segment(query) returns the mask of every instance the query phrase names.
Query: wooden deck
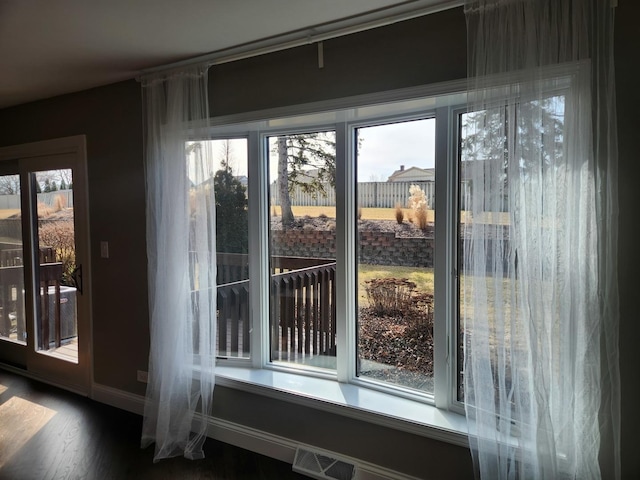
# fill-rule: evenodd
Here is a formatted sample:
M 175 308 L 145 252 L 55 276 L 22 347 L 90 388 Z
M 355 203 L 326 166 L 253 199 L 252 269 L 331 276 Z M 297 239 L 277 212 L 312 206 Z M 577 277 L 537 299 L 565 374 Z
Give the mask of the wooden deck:
M 41 353 L 56 357 L 69 362 L 78 364 L 78 341 L 77 337 L 75 337 L 64 343 L 59 347 L 50 349 L 50 350 L 39 352 Z
M 53 356 L 72 363 L 78 363 L 78 345 L 77 336 L 71 339 L 66 341 L 59 347 L 44 351 L 38 351 L 41 353 Z M 25 342 L 17 342 L 17 337 L 15 333 L 13 333 L 8 337 L 0 337 L 0 339 L 8 340 L 25 345 Z

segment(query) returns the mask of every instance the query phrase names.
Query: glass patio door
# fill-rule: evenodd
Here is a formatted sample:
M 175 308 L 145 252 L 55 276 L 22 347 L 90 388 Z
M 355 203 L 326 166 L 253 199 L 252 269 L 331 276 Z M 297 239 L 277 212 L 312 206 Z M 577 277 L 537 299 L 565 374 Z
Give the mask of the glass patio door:
M 24 290 L 25 286 L 24 277 L 21 199 L 21 191 L 20 176 L 17 171 L 17 167 L 14 162 L 12 165 L 3 165 L 4 169 L 0 170 L 0 342 L 4 348 L 0 351 L 4 360 L 14 364 L 21 364 L 19 352 L 26 345 L 27 335 L 25 312 Z
M 80 393 L 88 393 L 90 375 L 88 286 L 86 278 L 88 253 L 87 244 L 86 200 L 84 155 L 77 152 L 47 154 L 45 149 L 24 155 L 18 154 L 16 159 L 1 161 L 4 148 L 0 150 L 0 361 L 26 370 L 32 375 Z

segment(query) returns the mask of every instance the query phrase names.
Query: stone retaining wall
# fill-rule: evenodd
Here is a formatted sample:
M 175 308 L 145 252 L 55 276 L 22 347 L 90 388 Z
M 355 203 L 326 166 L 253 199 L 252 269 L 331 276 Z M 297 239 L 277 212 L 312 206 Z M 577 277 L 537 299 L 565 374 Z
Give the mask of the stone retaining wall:
M 396 237 L 394 232 L 361 231 L 360 235 L 359 248 L 360 262 L 370 264 L 427 267 L 433 267 L 434 238 L 417 237 Z M 272 238 L 272 253 L 276 255 L 300 257 L 335 258 L 336 254 L 335 230 L 310 230 L 276 230 L 271 232 Z

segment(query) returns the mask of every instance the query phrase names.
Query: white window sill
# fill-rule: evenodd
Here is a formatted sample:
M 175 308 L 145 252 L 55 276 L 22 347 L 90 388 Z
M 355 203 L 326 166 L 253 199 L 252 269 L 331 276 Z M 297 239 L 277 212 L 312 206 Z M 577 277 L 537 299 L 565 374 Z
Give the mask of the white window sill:
M 301 405 L 400 430 L 464 447 L 468 446 L 467 422 L 464 416 L 436 408 L 430 405 L 355 385 L 340 383 L 334 380 L 319 378 L 272 370 L 225 366 L 216 366 L 216 384 Z

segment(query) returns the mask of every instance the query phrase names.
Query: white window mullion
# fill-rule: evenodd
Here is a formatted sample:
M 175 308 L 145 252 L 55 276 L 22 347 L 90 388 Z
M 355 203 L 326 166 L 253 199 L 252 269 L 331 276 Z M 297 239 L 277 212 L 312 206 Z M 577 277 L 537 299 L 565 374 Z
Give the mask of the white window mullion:
M 435 208 L 436 223 L 435 228 L 434 289 L 435 316 L 434 323 L 434 396 L 436 408 L 447 408 L 451 405 L 453 388 L 455 380 L 455 338 L 456 299 L 455 290 L 457 270 L 456 252 L 457 204 L 456 197 L 457 167 L 454 153 L 451 149 L 452 142 L 450 108 L 444 107 L 436 110 L 436 124 L 435 175 L 436 179 Z
M 349 382 L 355 374 L 355 359 L 356 337 L 354 320 L 356 291 L 355 270 L 356 266 L 355 257 L 356 194 L 353 185 L 355 185 L 354 156 L 354 145 L 353 134 L 345 123 L 336 124 L 336 287 L 337 345 L 337 379 L 341 382 Z
M 263 307 L 269 304 L 269 284 L 270 278 L 268 264 L 269 253 L 268 248 L 268 192 L 267 151 L 263 140 L 257 130 L 249 133 L 248 152 L 248 184 L 249 188 L 248 203 L 249 235 L 249 267 L 251 283 L 250 305 L 251 309 L 250 319 L 252 328 L 251 333 L 251 363 L 254 368 L 261 368 L 267 363 L 269 351 L 268 308 Z

